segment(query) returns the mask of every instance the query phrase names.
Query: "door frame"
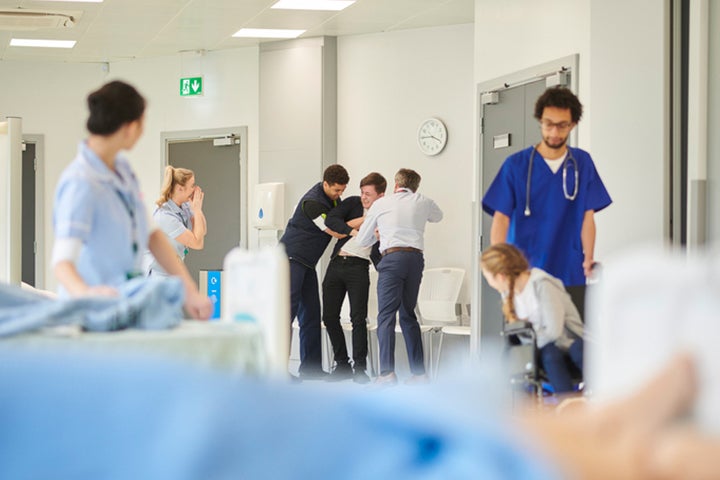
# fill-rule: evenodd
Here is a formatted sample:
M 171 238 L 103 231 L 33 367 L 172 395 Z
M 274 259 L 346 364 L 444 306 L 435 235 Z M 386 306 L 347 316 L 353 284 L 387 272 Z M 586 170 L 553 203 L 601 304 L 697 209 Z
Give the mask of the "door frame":
M 164 169 L 169 163 L 169 143 L 184 142 L 233 137 L 240 139 L 240 153 L 239 157 L 240 169 L 239 185 L 241 189 L 240 196 L 240 246 L 248 249 L 248 190 L 250 186 L 248 179 L 248 126 L 237 126 L 209 129 L 179 131 L 161 132 L 161 153 L 160 178 L 163 179 Z
M 44 134 L 27 134 L 23 133 L 22 138 L 23 144 L 31 143 L 35 145 L 35 204 L 36 208 L 35 217 L 35 288 L 41 289 L 45 289 L 45 205 L 44 201 L 45 197 L 45 182 L 44 175 L 45 171 L 44 160 L 45 155 L 44 148 Z
M 571 71 L 569 89 L 577 94 L 578 90 L 578 74 L 579 54 L 574 54 L 476 84 L 476 140 L 475 147 L 476 157 L 474 163 L 474 196 L 472 210 L 473 221 L 472 228 L 472 276 L 471 309 L 471 327 L 470 350 L 472 355 L 479 356 L 480 352 L 480 343 L 482 310 L 481 299 L 482 273 L 479 264 L 482 246 L 482 197 L 484 193 L 482 189 L 483 182 L 481 178 L 483 162 L 483 148 L 484 140 L 483 127 L 483 108 L 482 97 L 484 93 L 500 91 L 549 77 L 561 71 Z M 577 145 L 577 126 L 571 134 L 567 144 Z

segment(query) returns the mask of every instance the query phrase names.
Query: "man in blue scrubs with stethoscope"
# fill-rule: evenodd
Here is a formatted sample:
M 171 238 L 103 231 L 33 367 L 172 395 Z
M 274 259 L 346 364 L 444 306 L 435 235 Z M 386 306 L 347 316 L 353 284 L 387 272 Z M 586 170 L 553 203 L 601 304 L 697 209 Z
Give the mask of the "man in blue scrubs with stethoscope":
M 493 216 L 491 231 L 491 244 L 507 242 L 515 245 L 524 251 L 532 266 L 540 268 L 561 279 L 566 287 L 583 286 L 592 271 L 596 232 L 594 213 L 608 206 L 612 201 L 589 154 L 583 150 L 567 146 L 568 137 L 582 116 L 582 106 L 577 97 L 566 87 L 553 87 L 545 91 L 536 102 L 534 116 L 540 121 L 542 140 L 539 144 L 520 151 L 508 157 L 483 198 L 482 204 L 484 211 Z

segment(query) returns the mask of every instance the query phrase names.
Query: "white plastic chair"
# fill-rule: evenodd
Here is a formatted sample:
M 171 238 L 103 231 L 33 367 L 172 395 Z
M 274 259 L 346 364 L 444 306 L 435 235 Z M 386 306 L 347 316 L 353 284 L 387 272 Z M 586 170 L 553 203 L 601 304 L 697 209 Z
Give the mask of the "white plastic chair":
M 440 328 L 440 334 L 435 371 L 436 375 L 439 370 L 439 364 L 441 359 L 444 336 L 448 335 L 460 337 L 467 337 L 468 343 L 468 351 L 469 349 L 469 339 L 471 335 L 471 327 L 468 325 L 448 325 Z M 470 306 L 468 303 L 466 306 L 468 319 L 470 316 Z
M 429 341 L 429 350 L 433 377 L 437 374 L 442 347 L 443 333 L 450 333 L 445 329 L 464 329 L 460 326 L 461 318 L 457 311 L 457 304 L 461 287 L 465 276 L 465 269 L 444 267 L 426 269 L 423 273 L 423 277 L 420 287 L 417 306 L 419 320 L 423 329 L 431 329 Z M 436 359 L 433 356 L 433 340 L 432 333 L 440 332 L 440 337 Z
M 433 333 L 437 332 L 443 325 L 460 324 L 460 318 L 456 312 L 456 306 L 465 273 L 465 269 L 455 268 L 432 268 L 424 270 L 419 292 L 416 311 L 420 325 L 421 334 L 425 340 L 426 362 L 430 376 L 434 375 L 436 364 L 434 360 Z M 377 272 L 371 269 L 371 289 L 369 298 L 368 313 L 369 321 L 368 332 L 377 332 Z M 378 372 L 378 352 L 374 351 L 375 346 L 371 340 L 368 345 L 373 372 Z M 402 333 L 401 327 L 397 323 L 395 329 L 396 334 Z
M 449 325 L 460 325 L 460 317 L 457 312 L 457 303 L 465 272 L 463 268 L 432 268 L 424 270 L 418 297 L 417 309 L 420 316 L 420 323 L 424 325 L 440 326 Z

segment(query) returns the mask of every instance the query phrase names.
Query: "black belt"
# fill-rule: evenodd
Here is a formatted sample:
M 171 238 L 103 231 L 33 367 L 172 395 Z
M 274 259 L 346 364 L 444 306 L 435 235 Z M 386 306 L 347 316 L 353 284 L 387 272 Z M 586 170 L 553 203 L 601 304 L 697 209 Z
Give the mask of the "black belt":
M 400 251 L 407 252 L 411 252 L 422 253 L 422 250 L 416 248 L 410 247 L 390 247 L 382 252 L 381 254 L 383 257 L 391 253 L 400 252 Z

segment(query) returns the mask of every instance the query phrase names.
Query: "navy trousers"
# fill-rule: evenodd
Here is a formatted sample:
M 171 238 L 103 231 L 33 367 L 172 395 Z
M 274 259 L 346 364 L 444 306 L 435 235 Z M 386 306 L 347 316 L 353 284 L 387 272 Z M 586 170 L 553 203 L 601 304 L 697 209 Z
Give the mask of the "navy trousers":
M 396 315 L 399 310 L 399 321 L 407 350 L 411 372 L 415 375 L 421 375 L 425 373 L 422 339 L 419 325 L 415 313 L 415 309 L 424 266 L 424 258 L 422 253 L 414 252 L 399 251 L 384 256 L 378 265 L 378 283 L 377 287 L 378 299 L 378 336 L 380 360 L 380 374 L 385 375 L 394 372 L 395 362 L 395 333 Z
M 317 274 L 314 268 L 310 268 L 294 260 L 290 260 L 290 294 L 291 322 L 297 316 L 299 325 L 300 361 L 299 373 L 316 373 L 322 371 L 321 320 L 321 311 L 319 295 Z

